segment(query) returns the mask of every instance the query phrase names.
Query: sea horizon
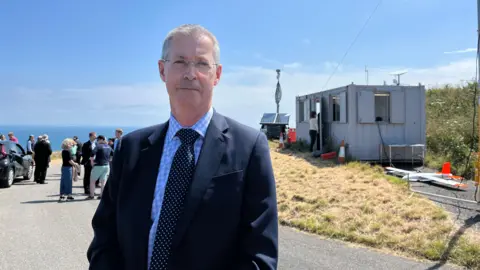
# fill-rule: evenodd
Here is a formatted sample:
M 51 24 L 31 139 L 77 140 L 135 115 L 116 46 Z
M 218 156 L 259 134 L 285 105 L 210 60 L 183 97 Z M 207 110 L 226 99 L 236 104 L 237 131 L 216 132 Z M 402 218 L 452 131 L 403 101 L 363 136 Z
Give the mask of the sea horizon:
M 70 125 L 64 124 L 66 125 L 60 124 L 8 124 L 0 125 L 0 130 L 4 130 L 5 128 L 3 127 L 58 127 L 56 128 L 65 127 L 91 127 L 93 128 L 97 127 L 108 128 L 140 128 L 149 126 L 150 125 L 142 126 L 135 126 L 115 125 L 101 125 L 97 124 L 93 125 L 88 125 L 84 124 L 74 125 L 68 124 Z

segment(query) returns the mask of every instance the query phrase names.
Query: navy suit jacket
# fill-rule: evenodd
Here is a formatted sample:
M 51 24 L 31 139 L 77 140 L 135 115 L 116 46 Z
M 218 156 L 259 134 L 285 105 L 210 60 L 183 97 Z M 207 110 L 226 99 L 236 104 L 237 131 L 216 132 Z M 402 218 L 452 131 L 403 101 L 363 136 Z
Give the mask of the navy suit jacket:
M 173 241 L 170 269 L 188 270 L 263 269 L 277 269 L 278 251 L 278 224 L 276 188 L 267 139 L 261 132 L 214 112 L 207 131 L 183 214 L 180 218 Z M 94 236 L 86 255 L 93 270 L 122 269 L 147 269 L 149 231 L 152 225 L 151 212 L 155 186 L 165 137 L 168 127 L 167 123 L 141 129 L 130 133 L 122 138 L 122 145 L 116 149 L 110 175 L 101 200 L 92 220 Z

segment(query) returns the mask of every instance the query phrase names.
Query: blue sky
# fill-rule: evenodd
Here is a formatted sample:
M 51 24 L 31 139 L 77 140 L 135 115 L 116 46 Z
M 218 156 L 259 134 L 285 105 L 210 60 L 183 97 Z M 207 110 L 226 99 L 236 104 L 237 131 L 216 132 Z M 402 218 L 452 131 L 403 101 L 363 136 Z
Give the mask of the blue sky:
M 158 75 L 157 62 L 160 56 L 163 39 L 169 30 L 183 23 L 199 23 L 211 30 L 219 39 L 224 73 L 220 84 L 215 91 L 214 106 L 221 112 L 255 128 L 263 112 L 274 111 L 275 69 L 282 68 L 283 97 L 280 109 L 292 113 L 291 123 L 294 127 L 294 95 L 319 91 L 378 2 L 377 0 L 297 1 L 177 1 L 11 1 L 2 1 L 0 16 L 0 93 L 8 102 L 6 106 L 15 116 L 1 122 L 25 124 L 132 125 L 142 126 L 162 122 L 169 116 L 168 97 Z M 352 82 L 364 84 L 364 65 L 370 69 L 370 83 L 390 82 L 392 78 L 388 73 L 400 69 L 409 69 L 409 73 L 401 78 L 404 83 L 432 85 L 446 83 L 455 83 L 473 78 L 475 74 L 475 52 L 447 53 L 476 47 L 477 10 L 474 1 L 420 0 L 383 0 L 337 72 L 326 88 L 331 88 Z M 35 116 L 40 110 L 46 116 L 39 118 Z

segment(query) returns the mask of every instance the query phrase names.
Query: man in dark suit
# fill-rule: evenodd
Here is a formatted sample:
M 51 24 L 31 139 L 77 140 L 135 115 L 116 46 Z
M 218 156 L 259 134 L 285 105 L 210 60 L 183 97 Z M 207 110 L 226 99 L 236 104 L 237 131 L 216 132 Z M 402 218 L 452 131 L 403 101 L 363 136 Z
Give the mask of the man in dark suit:
M 49 164 L 49 160 L 52 153 L 51 145 L 45 141 L 45 137 L 42 136 L 40 140 L 35 144 L 33 149 L 34 151 L 35 170 L 34 175 L 34 181 L 40 184 L 46 184 L 46 177 Z
M 81 164 L 84 165 L 84 172 L 83 183 L 84 191 L 86 195 L 90 195 L 90 179 L 92 168 L 93 168 L 90 161 L 91 155 L 94 148 L 95 148 L 96 132 L 90 132 L 89 135 L 89 141 L 85 142 L 82 147 L 82 159 Z
M 263 133 L 239 123 L 216 112 L 212 106 L 212 93 L 220 78 L 223 67 L 219 64 L 219 50 L 216 37 L 199 25 L 183 25 L 170 32 L 164 42 L 162 58 L 159 62 L 160 76 L 166 84 L 170 99 L 171 113 L 170 119 L 165 123 L 131 132 L 122 138 L 122 145 L 117 147 L 113 159 L 113 167 L 102 198 L 92 221 L 94 237 L 87 254 L 91 269 L 177 269 L 181 270 L 252 269 L 277 269 L 278 251 L 278 220 L 275 182 L 267 139 Z

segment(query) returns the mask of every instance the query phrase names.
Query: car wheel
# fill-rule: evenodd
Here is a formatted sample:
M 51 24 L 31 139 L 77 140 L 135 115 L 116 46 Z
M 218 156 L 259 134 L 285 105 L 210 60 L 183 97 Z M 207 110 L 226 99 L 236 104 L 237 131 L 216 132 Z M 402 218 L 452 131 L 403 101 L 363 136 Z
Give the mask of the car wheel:
M 30 180 L 32 177 L 34 172 L 34 168 L 33 164 L 30 164 L 26 175 L 23 176 L 24 180 Z
M 0 179 L 0 187 L 7 188 L 9 188 L 13 183 L 15 178 L 14 174 L 14 170 L 12 168 L 8 168 L 7 170 L 6 177 L 5 179 Z

